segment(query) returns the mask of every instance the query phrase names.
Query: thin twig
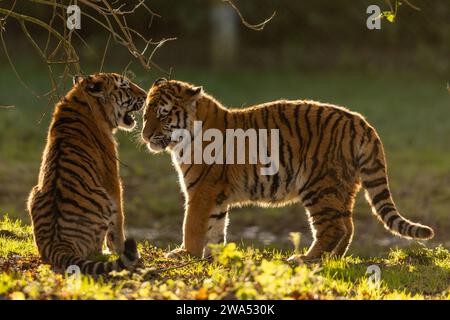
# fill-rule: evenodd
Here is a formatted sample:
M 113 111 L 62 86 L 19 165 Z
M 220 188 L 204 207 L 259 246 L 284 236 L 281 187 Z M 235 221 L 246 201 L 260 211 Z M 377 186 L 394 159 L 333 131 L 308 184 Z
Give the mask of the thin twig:
M 275 17 L 276 13 L 276 11 L 275 10 L 271 16 L 260 23 L 256 24 L 252 24 L 246 21 L 246 19 L 245 19 L 240 11 L 233 2 L 232 0 L 221 0 L 222 2 L 227 3 L 233 8 L 240 18 L 241 22 L 248 28 L 256 31 L 260 31 L 263 30 L 267 23 L 268 23 Z
M 403 2 L 404 2 L 408 5 L 415 10 L 420 11 L 421 11 L 421 8 L 418 7 L 412 4 L 407 0 L 403 0 Z
M 108 38 L 105 48 L 102 59 L 101 64 L 99 70 L 99 72 L 102 72 L 104 64 L 105 59 L 106 57 L 107 49 L 108 49 L 111 38 L 111 35 L 109 35 Z

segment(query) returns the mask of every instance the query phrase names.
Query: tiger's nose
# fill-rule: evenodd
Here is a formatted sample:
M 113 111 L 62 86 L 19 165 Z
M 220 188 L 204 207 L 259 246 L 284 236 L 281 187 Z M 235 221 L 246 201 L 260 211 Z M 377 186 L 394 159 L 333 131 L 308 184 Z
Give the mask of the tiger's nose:
M 151 132 L 151 131 L 147 129 L 146 131 L 145 127 L 142 131 L 141 136 L 142 140 L 144 140 L 146 142 L 150 142 L 152 135 L 153 137 L 153 132 Z
M 145 142 L 149 143 L 147 142 L 150 142 L 152 136 L 153 135 L 149 134 L 142 133 L 142 138 Z

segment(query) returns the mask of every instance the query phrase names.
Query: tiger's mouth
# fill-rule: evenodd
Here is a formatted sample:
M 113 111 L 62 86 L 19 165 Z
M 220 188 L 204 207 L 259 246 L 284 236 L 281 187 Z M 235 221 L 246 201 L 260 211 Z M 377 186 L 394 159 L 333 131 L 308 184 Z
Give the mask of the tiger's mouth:
M 134 113 L 142 109 L 144 105 L 144 101 L 140 101 L 136 102 L 132 109 L 126 112 L 125 113 L 123 117 L 123 122 L 126 126 L 130 127 L 134 126 L 136 122 L 135 118 Z
M 123 118 L 123 120 L 124 124 L 128 126 L 132 126 L 136 123 L 135 116 L 132 114 L 136 111 L 132 110 L 127 112 L 126 112 Z
M 150 150 L 150 151 L 157 152 L 164 151 L 168 147 L 171 142 L 170 138 L 164 136 L 161 136 L 157 137 L 152 137 L 147 143 L 147 145 Z

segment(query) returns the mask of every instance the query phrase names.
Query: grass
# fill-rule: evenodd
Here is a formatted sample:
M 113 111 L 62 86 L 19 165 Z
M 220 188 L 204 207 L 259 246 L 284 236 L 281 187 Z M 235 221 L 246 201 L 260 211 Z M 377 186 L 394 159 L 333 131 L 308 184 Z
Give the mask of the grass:
M 213 247 L 213 262 L 200 261 L 187 257 L 181 261 L 164 258 L 165 251 L 142 241 L 139 246 L 143 262 L 142 268 L 131 274 L 126 271 L 115 273 L 96 279 L 86 276 L 75 279 L 71 276 L 53 273 L 48 265 L 41 264 L 32 240 L 31 228 L 19 220 L 13 221 L 5 215 L 0 221 L 0 299 L 195 299 L 199 300 L 214 299 L 450 299 L 450 252 L 441 246 L 432 249 L 423 247 L 412 247 L 408 249 L 392 249 L 387 257 L 366 259 L 350 256 L 339 259 L 326 258 L 319 264 L 298 266 L 287 263 L 286 259 L 293 251 L 262 250 L 251 247 L 242 248 L 233 243 L 223 246 Z M 380 270 L 378 282 L 368 270 L 369 267 Z

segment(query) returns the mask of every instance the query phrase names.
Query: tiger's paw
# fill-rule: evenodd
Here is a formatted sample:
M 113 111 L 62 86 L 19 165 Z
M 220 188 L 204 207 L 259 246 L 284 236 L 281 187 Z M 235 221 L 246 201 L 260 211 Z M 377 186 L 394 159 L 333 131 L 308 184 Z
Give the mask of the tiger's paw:
M 290 256 L 287 260 L 288 263 L 303 264 L 302 255 L 294 255 Z
M 319 263 L 321 262 L 321 258 L 311 257 L 306 256 L 308 255 L 293 255 L 287 259 L 287 262 L 290 263 L 294 263 L 299 265 L 304 264 L 310 264 Z
M 178 248 L 171 251 L 165 255 L 165 258 L 175 259 L 180 260 L 184 257 L 186 257 L 190 254 L 185 250 L 187 249 L 182 248 Z

